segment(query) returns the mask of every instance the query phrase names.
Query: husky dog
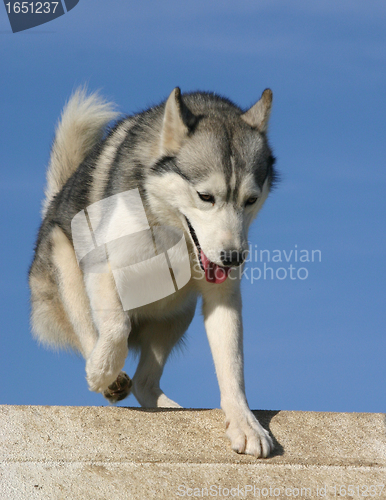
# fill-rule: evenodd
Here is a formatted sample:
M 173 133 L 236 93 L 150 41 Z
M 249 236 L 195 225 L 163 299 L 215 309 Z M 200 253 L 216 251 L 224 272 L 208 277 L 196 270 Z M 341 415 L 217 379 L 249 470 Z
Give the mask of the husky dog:
M 243 367 L 243 342 L 240 287 L 240 273 L 248 248 L 248 229 L 267 197 L 275 178 L 274 160 L 266 135 L 272 100 L 272 91 L 266 88 L 258 102 L 245 112 L 229 100 L 212 93 L 198 92 L 181 95 L 180 88 L 175 88 L 165 102 L 136 115 L 124 118 L 108 129 L 108 124 L 117 117 L 112 105 L 106 102 L 97 94 L 88 95 L 84 89 L 78 89 L 67 103 L 57 127 L 49 164 L 42 222 L 29 275 L 31 294 L 31 321 L 34 334 L 38 340 L 56 347 L 70 347 L 80 352 L 85 358 L 87 380 L 90 390 L 102 393 L 110 402 L 116 402 L 132 392 L 143 407 L 180 407 L 161 391 L 160 380 L 166 360 L 187 329 L 195 313 L 197 295 L 202 294 L 205 325 L 215 365 L 226 422 L 226 433 L 235 452 L 266 458 L 273 449 L 272 439 L 250 411 L 245 394 Z M 174 293 L 157 301 L 126 311 L 122 307 L 112 272 L 86 273 L 79 267 L 70 223 L 79 212 L 102 200 L 138 188 L 150 226 L 165 225 L 183 232 L 190 257 L 191 277 L 186 285 Z M 139 364 L 132 380 L 122 371 L 129 348 L 140 352 Z

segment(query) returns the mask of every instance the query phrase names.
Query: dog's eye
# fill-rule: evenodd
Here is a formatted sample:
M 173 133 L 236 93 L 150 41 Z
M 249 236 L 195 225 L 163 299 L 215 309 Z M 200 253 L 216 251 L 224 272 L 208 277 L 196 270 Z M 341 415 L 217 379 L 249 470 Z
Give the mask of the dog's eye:
M 205 193 L 201 193 L 197 192 L 198 195 L 202 201 L 209 202 L 213 204 L 215 203 L 215 199 L 213 195 L 207 194 Z
M 247 205 L 245 206 L 252 205 L 257 201 L 257 197 L 256 196 L 252 196 L 254 197 L 251 197 L 247 200 L 245 204 Z

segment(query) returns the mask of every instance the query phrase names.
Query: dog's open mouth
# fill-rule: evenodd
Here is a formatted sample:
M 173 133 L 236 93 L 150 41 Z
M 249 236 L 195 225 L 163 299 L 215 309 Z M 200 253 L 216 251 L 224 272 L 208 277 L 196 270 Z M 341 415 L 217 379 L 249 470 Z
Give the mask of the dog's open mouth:
M 231 271 L 231 267 L 227 267 L 221 266 L 209 260 L 201 248 L 201 247 L 196 234 L 189 220 L 185 216 L 190 233 L 193 240 L 197 249 L 200 265 L 205 274 L 205 277 L 208 282 L 211 283 L 219 284 L 225 281 Z

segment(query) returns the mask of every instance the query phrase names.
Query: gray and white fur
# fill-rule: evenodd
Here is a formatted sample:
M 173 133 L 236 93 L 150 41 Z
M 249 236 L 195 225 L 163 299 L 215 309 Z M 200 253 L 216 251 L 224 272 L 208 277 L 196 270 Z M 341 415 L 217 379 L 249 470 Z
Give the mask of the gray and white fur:
M 111 403 L 122 399 L 132 392 L 143 407 L 180 407 L 161 391 L 160 380 L 167 358 L 186 331 L 194 315 L 198 294 L 202 295 L 205 326 L 214 361 L 221 394 L 221 406 L 225 414 L 227 434 L 235 451 L 266 458 L 273 449 L 272 439 L 250 411 L 245 394 L 243 367 L 243 343 L 240 282 L 237 271 L 243 264 L 248 246 L 248 229 L 267 197 L 275 178 L 274 159 L 266 135 L 273 94 L 268 88 L 257 103 L 245 112 L 228 100 L 211 93 L 196 92 L 182 95 L 177 87 L 164 103 L 119 121 L 110 129 L 107 124 L 118 117 L 112 106 L 96 94 L 87 95 L 84 89 L 77 90 L 66 105 L 57 128 L 51 154 L 42 222 L 29 275 L 31 294 L 31 320 L 33 333 L 38 340 L 51 346 L 76 349 L 85 357 L 87 379 L 90 390 L 102 393 Z M 191 258 L 192 277 L 187 285 L 174 294 L 151 304 L 126 312 L 122 308 L 111 272 L 84 274 L 77 263 L 71 232 L 71 221 L 76 214 L 97 201 L 134 188 L 139 189 L 150 225 L 164 225 L 174 227 L 184 232 Z M 138 367 L 132 380 L 122 371 L 129 348 L 140 352 Z M 210 269 L 227 271 L 233 270 L 225 280 L 216 281 L 210 278 Z

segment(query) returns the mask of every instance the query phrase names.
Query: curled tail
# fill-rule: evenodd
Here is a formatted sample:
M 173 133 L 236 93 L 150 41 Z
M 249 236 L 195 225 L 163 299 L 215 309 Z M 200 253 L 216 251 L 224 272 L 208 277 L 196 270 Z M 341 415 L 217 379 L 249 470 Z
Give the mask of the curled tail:
M 108 122 L 116 118 L 120 114 L 114 111 L 114 105 L 105 101 L 96 92 L 88 95 L 85 88 L 81 87 L 75 91 L 64 108 L 56 129 L 55 136 L 51 152 L 49 165 L 47 173 L 47 184 L 45 192 L 46 197 L 43 203 L 43 217 L 49 204 L 53 198 L 60 190 L 68 179 L 77 168 L 94 146 L 101 138 Z

